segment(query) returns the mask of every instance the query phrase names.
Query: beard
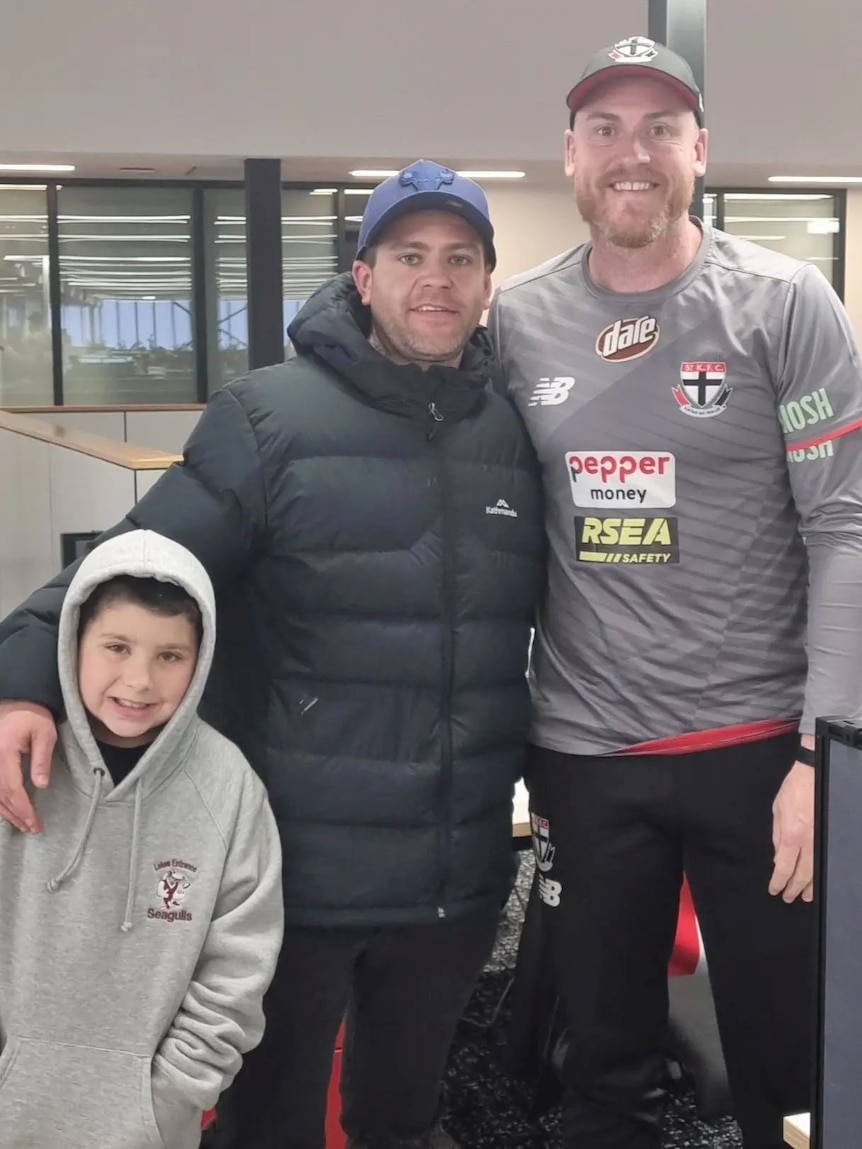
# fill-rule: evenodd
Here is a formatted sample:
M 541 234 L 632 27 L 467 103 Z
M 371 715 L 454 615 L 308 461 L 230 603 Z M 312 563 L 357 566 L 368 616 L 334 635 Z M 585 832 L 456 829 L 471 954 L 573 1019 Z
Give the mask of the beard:
M 396 363 L 411 364 L 425 368 L 437 365 L 458 365 L 481 317 L 458 324 L 455 329 L 448 332 L 421 332 L 410 329 L 409 325 L 398 316 L 380 308 L 374 317 L 370 339 L 371 345 L 386 358 Z
M 575 177 L 574 189 L 577 206 L 584 221 L 613 246 L 629 249 L 644 248 L 664 237 L 675 223 L 688 213 L 694 197 L 695 183 L 694 177 L 678 177 L 665 184 L 664 202 L 652 216 L 632 215 L 627 218 L 613 215 L 606 208 L 606 196 L 616 194 L 609 190 L 609 184 L 624 180 L 649 180 L 662 186 L 663 181 L 651 172 L 635 174 L 621 173 L 602 180 L 602 185 L 589 185 Z

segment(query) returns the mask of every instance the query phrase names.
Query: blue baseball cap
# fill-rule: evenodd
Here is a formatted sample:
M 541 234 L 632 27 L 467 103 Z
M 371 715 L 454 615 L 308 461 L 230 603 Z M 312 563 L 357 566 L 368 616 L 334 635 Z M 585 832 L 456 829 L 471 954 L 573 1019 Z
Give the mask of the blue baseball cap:
M 486 196 L 478 184 L 432 161 L 418 160 L 379 185 L 370 196 L 360 227 L 357 256 L 361 259 L 366 249 L 377 241 L 386 227 L 396 219 L 410 212 L 425 210 L 449 211 L 459 215 L 469 223 L 480 236 L 486 248 L 486 257 L 491 271 L 496 263 L 493 228 Z

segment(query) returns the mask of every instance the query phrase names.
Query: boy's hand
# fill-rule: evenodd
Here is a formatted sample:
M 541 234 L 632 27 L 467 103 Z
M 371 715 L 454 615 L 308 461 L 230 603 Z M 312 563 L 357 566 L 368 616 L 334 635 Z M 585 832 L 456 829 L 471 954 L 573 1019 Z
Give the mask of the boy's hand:
M 24 789 L 22 757 L 29 754 L 31 778 L 36 787 L 45 788 L 49 785 L 52 755 L 57 737 L 56 725 L 50 710 L 38 704 L 13 700 L 0 702 L 0 816 L 22 831 L 38 833 L 43 827 Z

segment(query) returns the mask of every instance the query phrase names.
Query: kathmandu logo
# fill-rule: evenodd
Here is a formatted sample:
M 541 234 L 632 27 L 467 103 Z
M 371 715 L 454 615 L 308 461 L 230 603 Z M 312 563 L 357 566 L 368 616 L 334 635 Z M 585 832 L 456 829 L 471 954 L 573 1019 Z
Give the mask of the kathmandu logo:
M 509 504 L 503 499 L 499 499 L 495 506 L 486 506 L 485 513 L 488 515 L 501 515 L 513 518 L 518 518 L 517 511 L 511 508 Z
M 654 348 L 659 340 L 660 330 L 657 320 L 650 316 L 643 316 L 636 319 L 619 320 L 604 329 L 597 338 L 595 348 L 598 355 L 607 362 L 620 362 L 636 359 L 646 354 Z
M 639 36 L 633 36 L 617 42 L 609 53 L 610 59 L 618 63 L 624 62 L 642 64 L 651 62 L 658 54 L 655 42 L 650 39 Z
M 728 386 L 726 378 L 726 363 L 719 361 L 689 361 L 681 363 L 680 372 L 680 384 L 673 389 L 673 395 L 683 413 L 692 417 L 707 418 L 719 415 L 726 409 L 733 388 Z

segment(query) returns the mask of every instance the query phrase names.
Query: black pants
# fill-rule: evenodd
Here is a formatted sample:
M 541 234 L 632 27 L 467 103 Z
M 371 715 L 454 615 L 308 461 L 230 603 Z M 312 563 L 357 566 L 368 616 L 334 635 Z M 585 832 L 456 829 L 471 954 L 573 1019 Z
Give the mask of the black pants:
M 220 1099 L 216 1128 L 204 1143 L 218 1149 L 323 1149 L 327 1092 L 338 1028 L 348 1012 L 342 1068 L 343 1127 L 358 1142 L 414 1137 L 432 1128 L 438 1116 L 441 1082 L 451 1041 L 477 979 L 493 947 L 499 916 L 496 911 L 429 925 L 367 929 L 287 927 L 276 974 L 265 1002 L 267 1028 L 261 1045 L 249 1054 L 235 1084 Z
M 667 967 L 674 940 L 683 870 L 690 882 L 703 938 L 735 1110 L 747 1149 L 781 1149 L 783 1114 L 808 1110 L 815 928 L 813 906 L 797 901 L 789 905 L 767 894 L 773 860 L 771 805 L 794 756 L 797 737 L 785 736 L 751 744 L 680 756 L 588 758 L 531 747 L 527 773 L 545 930 L 571 1037 L 565 1064 L 564 1149 L 656 1149 L 664 1107 L 663 1060 L 658 1054 L 668 1014 Z

